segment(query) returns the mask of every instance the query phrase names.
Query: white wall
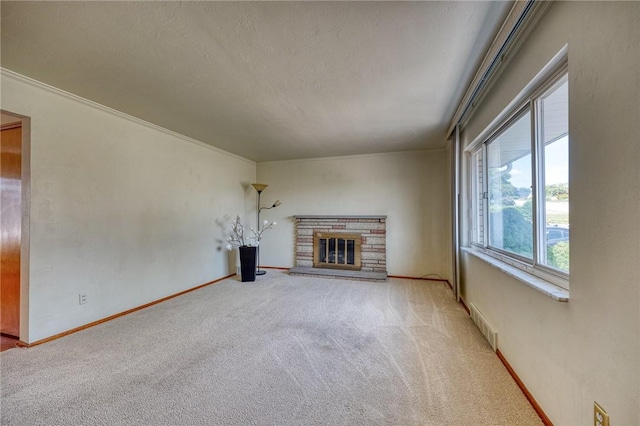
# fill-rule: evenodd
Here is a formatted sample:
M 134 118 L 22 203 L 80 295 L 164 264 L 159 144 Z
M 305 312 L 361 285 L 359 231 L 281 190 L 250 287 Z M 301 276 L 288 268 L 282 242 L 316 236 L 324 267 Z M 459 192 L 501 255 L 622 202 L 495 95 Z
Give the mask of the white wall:
M 559 425 L 593 425 L 593 401 L 598 401 L 611 416 L 611 424 L 638 425 L 640 421 L 640 146 L 640 3 L 555 2 L 539 25 L 475 114 L 464 133 L 465 143 L 471 142 L 564 45 L 568 43 L 570 116 L 571 258 L 570 302 L 560 303 L 514 280 L 471 255 L 463 255 L 463 296 L 467 303 L 473 302 L 498 329 L 500 349 L 553 422 Z
M 29 327 L 20 336 L 22 340 L 32 342 L 216 279 L 235 272 L 226 250 L 222 249 L 223 232 L 218 223 L 225 215 L 254 214 L 253 189 L 248 185 L 255 180 L 255 163 L 141 123 L 23 79 L 3 72 L 2 79 L 2 109 L 31 117 L 31 207 L 30 234 Z M 89 302 L 81 307 L 78 302 L 78 293 L 87 293 Z
M 261 218 L 278 221 L 278 227 L 264 237 L 260 255 L 262 265 L 284 267 L 294 266 L 294 230 L 293 215 L 317 214 L 326 215 L 387 215 L 387 268 L 389 274 L 419 277 L 428 274 L 436 274 L 449 279 L 449 249 L 447 220 L 450 212 L 447 188 L 448 170 L 446 152 L 441 150 L 305 160 L 258 163 L 258 180 L 269 185 L 262 195 L 262 205 L 267 206 L 278 198 L 283 204 L 275 209 L 263 211 Z

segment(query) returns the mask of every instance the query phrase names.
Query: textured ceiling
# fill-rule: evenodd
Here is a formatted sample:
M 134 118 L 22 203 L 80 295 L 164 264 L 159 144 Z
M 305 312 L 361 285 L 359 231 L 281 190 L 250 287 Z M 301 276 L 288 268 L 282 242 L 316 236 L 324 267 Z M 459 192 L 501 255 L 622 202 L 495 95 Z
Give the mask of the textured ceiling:
M 423 149 L 443 146 L 447 124 L 475 69 L 513 3 L 509 2 L 93 2 L 2 2 L 1 63 L 3 67 L 255 161 L 291 159 Z

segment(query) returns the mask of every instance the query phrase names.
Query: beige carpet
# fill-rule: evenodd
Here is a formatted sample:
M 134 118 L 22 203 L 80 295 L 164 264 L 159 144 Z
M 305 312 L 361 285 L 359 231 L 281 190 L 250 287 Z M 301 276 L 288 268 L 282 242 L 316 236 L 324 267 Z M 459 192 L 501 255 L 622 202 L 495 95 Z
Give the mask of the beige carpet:
M 321 425 L 538 425 L 542 423 L 512 379 L 447 287 L 437 282 L 391 279 L 386 283 L 378 283 L 289 276 L 284 272 L 270 271 L 252 284 L 230 279 L 84 331 L 29 349 L 11 349 L 1 353 L 2 424 L 21 425 L 213 425 Z

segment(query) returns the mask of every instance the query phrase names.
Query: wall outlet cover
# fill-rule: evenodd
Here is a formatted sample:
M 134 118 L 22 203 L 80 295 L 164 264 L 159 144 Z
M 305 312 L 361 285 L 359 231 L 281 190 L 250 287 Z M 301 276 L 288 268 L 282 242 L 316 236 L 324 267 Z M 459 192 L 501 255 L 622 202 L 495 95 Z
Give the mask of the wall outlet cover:
M 605 410 L 596 402 L 594 400 L 594 426 L 609 426 L 609 417 Z

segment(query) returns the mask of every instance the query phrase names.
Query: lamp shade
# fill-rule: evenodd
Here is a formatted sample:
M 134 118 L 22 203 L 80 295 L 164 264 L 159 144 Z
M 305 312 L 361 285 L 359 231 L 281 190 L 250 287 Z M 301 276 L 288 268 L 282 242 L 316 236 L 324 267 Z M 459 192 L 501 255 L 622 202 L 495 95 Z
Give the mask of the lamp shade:
M 251 184 L 258 193 L 260 193 L 269 186 L 266 184 L 257 183 L 253 183 Z

